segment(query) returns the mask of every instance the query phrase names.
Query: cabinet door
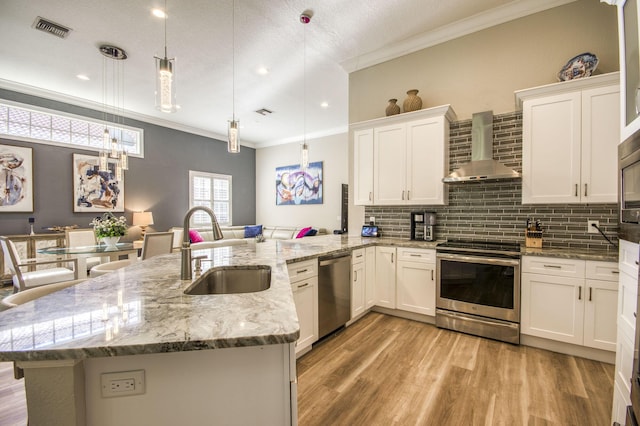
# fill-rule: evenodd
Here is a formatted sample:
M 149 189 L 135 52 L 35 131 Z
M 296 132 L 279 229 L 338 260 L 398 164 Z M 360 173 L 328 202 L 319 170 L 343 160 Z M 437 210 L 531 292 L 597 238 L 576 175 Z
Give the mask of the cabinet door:
M 367 247 L 365 251 L 365 274 L 366 278 L 365 285 L 365 309 L 368 309 L 375 305 L 375 301 L 376 263 L 376 247 Z
M 523 143 L 522 204 L 551 203 L 574 203 L 579 201 L 581 145 L 581 96 L 580 91 L 524 101 L 523 107 Z
M 395 257 L 396 249 L 388 247 L 376 247 L 375 282 L 375 305 L 392 309 L 396 309 L 396 259 Z
M 620 108 L 619 85 L 583 90 L 582 95 L 582 151 L 581 174 L 581 202 L 617 203 L 618 157 L 617 147 L 620 139 Z
M 441 117 L 429 119 L 419 120 L 407 123 L 406 180 L 407 195 L 406 204 L 417 204 L 442 205 L 448 202 L 447 187 L 441 180 L 448 172 L 448 126 L 445 126 L 445 119 Z
M 351 310 L 351 318 L 354 318 L 362 314 L 365 310 L 365 284 L 366 280 L 365 263 L 361 263 L 352 264 Z
M 318 310 L 317 276 L 316 276 L 292 283 L 293 296 L 296 307 L 300 329 L 300 336 L 296 344 L 296 353 L 297 353 L 307 348 L 318 339 Z
M 397 124 L 374 129 L 374 199 L 376 205 L 393 204 L 404 204 L 406 197 L 406 129 L 405 124 Z
M 612 351 L 616 350 L 618 290 L 616 282 L 587 279 L 585 287 L 584 341 L 585 346 Z
M 435 282 L 435 264 L 415 262 L 399 261 L 397 264 L 397 279 L 396 283 L 397 289 L 397 309 L 413 312 L 421 314 L 435 316 L 435 299 L 436 295 Z
M 354 132 L 354 205 L 371 205 L 373 202 L 374 148 L 373 135 L 373 128 Z
M 579 345 L 583 345 L 584 301 L 585 295 L 583 289 L 584 279 L 571 278 L 548 275 L 522 273 L 522 298 L 521 321 L 522 333 L 526 334 Z

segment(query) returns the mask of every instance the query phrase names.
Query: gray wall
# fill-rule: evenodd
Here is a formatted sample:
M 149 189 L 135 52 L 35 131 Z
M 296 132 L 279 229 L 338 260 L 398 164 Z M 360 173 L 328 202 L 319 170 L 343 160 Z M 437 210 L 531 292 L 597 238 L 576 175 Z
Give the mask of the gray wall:
M 597 248 L 616 251 L 600 234 L 587 234 L 587 219 L 599 221 L 600 227 L 611 240 L 616 242 L 618 226 L 617 204 L 563 204 L 521 205 L 521 180 L 466 183 L 449 186 L 449 204 L 445 206 L 367 206 L 362 221 L 368 221 L 369 216 L 374 216 L 383 236 L 387 237 L 410 238 L 410 212 L 424 210 L 437 212 L 436 239 L 470 239 L 507 241 L 524 243 L 524 231 L 527 217 L 539 219 L 544 230 L 543 239 L 545 247 L 582 248 Z M 522 111 L 494 116 L 494 135 L 493 158 L 518 171 L 522 172 Z M 450 171 L 471 159 L 471 119 L 452 123 L 450 130 Z
M 144 129 L 145 159 L 130 157 L 130 168 L 125 173 L 125 215 L 130 224 L 132 220 L 132 211 L 152 210 L 155 224 L 147 230 L 163 231 L 172 226 L 182 226 L 182 220 L 189 205 L 188 195 L 189 190 L 188 171 L 193 170 L 231 175 L 233 188 L 233 225 L 255 224 L 256 201 L 255 150 L 243 146 L 239 154 L 232 155 L 226 152 L 226 142 L 133 120 L 125 119 L 124 124 Z M 72 153 L 96 155 L 95 151 L 91 151 L 18 141 L 1 137 L 0 144 L 33 147 L 34 167 L 34 213 L 0 213 L 0 235 L 7 235 L 29 233 L 28 218 L 34 216 L 36 233 L 45 232 L 40 228 L 52 226 L 76 224 L 81 227 L 87 227 L 96 213 L 74 213 L 72 187 Z M 6 90 L 0 89 L 0 98 L 101 120 L 101 112 Z M 126 239 L 136 239 L 139 234 L 139 227 L 133 227 Z

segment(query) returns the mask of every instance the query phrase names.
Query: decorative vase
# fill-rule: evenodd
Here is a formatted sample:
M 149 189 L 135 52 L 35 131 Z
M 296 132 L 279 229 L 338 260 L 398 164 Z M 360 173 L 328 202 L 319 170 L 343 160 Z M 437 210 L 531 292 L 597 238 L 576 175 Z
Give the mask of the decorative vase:
M 413 89 L 408 91 L 407 92 L 408 97 L 404 100 L 403 107 L 404 112 L 409 112 L 419 110 L 422 108 L 422 100 L 418 95 L 417 97 L 418 90 Z
M 400 106 L 396 104 L 397 100 L 398 99 L 389 99 L 388 104 L 385 111 L 386 115 L 387 116 L 396 115 L 400 113 Z
M 112 248 L 110 249 L 117 248 L 117 244 L 119 240 L 122 237 L 118 236 L 114 236 L 112 237 L 102 237 L 102 240 L 105 244 L 108 249 Z

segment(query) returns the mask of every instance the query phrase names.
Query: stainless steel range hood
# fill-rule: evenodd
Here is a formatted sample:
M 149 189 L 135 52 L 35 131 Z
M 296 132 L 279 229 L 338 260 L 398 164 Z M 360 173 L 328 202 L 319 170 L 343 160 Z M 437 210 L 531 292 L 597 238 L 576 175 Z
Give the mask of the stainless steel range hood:
M 493 150 L 493 114 L 491 110 L 472 114 L 472 157 L 471 162 L 464 164 L 449 175 L 441 179 L 445 183 L 454 183 L 497 180 L 521 178 L 520 173 L 509 168 L 492 158 Z

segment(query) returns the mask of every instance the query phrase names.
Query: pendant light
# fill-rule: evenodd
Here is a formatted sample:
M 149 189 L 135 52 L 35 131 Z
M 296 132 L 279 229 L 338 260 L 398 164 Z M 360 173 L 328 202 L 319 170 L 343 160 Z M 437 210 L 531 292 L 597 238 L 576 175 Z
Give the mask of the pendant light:
M 311 21 L 312 13 L 311 11 L 307 10 L 300 15 L 300 22 L 304 25 L 303 40 L 303 142 L 301 145 L 301 156 L 300 169 L 306 170 L 309 165 L 309 150 L 306 138 L 306 25 Z
M 154 55 L 156 66 L 156 109 L 168 113 L 174 113 L 177 109 L 175 83 L 175 58 L 167 58 L 167 21 L 168 17 L 167 10 L 167 2 L 165 0 L 164 21 L 164 57 L 161 58 Z
M 232 112 L 232 120 L 228 122 L 228 153 L 240 153 L 239 126 L 239 120 L 235 120 L 235 0 L 233 0 L 232 19 Z

